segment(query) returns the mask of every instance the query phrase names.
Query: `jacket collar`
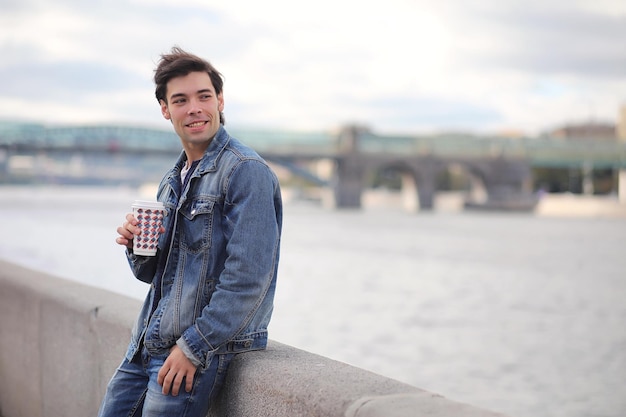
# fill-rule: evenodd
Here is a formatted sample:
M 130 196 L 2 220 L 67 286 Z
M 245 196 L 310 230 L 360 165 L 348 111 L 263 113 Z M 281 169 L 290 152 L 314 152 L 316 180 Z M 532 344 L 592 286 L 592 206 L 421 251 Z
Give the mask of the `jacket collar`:
M 203 157 L 200 162 L 196 173 L 201 174 L 205 172 L 215 171 L 217 168 L 217 163 L 220 156 L 230 141 L 230 137 L 222 125 L 220 125 L 219 129 L 210 143 Z

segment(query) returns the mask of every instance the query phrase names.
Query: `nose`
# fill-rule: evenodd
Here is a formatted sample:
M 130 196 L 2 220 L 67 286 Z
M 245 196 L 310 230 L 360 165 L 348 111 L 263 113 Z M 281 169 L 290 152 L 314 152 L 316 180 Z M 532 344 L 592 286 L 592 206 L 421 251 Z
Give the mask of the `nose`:
M 191 100 L 189 104 L 190 104 L 188 112 L 188 114 L 198 114 L 202 112 L 201 105 L 200 107 L 199 101 L 195 100 Z

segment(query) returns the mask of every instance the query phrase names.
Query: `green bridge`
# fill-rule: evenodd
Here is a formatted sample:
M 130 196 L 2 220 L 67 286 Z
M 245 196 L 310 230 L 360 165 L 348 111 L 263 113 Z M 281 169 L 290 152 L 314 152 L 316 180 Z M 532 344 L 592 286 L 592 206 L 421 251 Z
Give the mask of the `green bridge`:
M 360 128 L 359 141 L 359 151 L 365 153 L 378 153 L 408 155 L 430 155 L 442 157 L 491 157 L 526 158 L 533 167 L 590 167 L 601 169 L 626 169 L 626 141 L 589 139 L 584 137 L 569 139 L 546 137 L 532 138 L 528 137 L 514 138 L 457 134 L 413 135 L 395 135 L 374 133 Z M 181 144 L 172 130 L 117 125 L 71 126 L 48 126 L 44 125 L 0 122 L 0 149 L 46 149 L 118 152 L 136 152 L 179 153 Z M 262 154 L 266 153 L 318 157 L 332 157 L 341 152 L 338 136 L 339 132 L 323 131 L 307 132 L 265 129 L 244 129 L 228 126 L 229 132 L 252 146 Z
M 373 177 L 383 172 L 395 172 L 403 190 L 407 190 L 414 202 L 411 206 L 426 210 L 433 209 L 435 195 L 440 190 L 439 179 L 454 167 L 459 167 L 469 179 L 472 197 L 466 201 L 466 207 L 511 210 L 532 210 L 537 203 L 534 170 L 543 169 L 567 171 L 568 191 L 578 187 L 584 193 L 594 193 L 593 179 L 594 171 L 620 178 L 610 182 L 609 187 L 622 195 L 626 182 L 626 142 L 614 139 L 567 138 L 514 138 L 452 134 L 424 135 L 382 135 L 360 126 L 347 126 L 335 131 L 302 132 L 272 129 L 242 129 L 228 127 L 229 133 L 252 146 L 267 160 L 283 166 L 294 174 L 316 184 L 332 188 L 333 202 L 337 207 L 360 207 L 362 194 Z M 96 126 L 49 126 L 38 124 L 0 123 L 0 182 L 80 183 L 85 184 L 156 182 L 180 152 L 180 141 L 172 130 L 127 126 L 102 125 Z M 320 178 L 314 171 L 326 161 L 331 162 L 331 172 Z

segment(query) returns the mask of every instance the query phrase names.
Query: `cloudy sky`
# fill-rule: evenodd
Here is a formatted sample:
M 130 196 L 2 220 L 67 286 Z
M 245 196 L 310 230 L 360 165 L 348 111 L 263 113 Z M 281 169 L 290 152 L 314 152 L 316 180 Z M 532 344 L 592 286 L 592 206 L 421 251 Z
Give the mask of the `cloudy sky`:
M 626 104 L 626 1 L 622 0 L 417 0 L 319 0 L 307 2 L 288 0 L 188 0 L 181 2 L 166 0 L 0 0 L 0 120 L 28 120 L 67 124 L 122 123 L 167 128 L 153 95 L 152 72 L 160 54 L 177 45 L 208 59 L 224 74 L 227 125 L 245 127 L 327 130 L 348 123 L 364 124 L 379 132 L 419 132 L 449 130 L 481 132 L 521 131 L 530 135 L 568 123 L 592 121 L 616 122 L 619 107 Z

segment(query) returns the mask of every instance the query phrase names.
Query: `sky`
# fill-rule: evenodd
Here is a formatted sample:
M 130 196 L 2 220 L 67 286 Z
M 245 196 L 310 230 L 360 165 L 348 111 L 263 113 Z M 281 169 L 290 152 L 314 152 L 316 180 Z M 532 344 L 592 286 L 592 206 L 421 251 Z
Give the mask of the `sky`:
M 0 120 L 35 121 L 50 124 L 118 124 L 168 128 L 154 96 L 153 71 L 160 56 L 175 45 L 208 59 L 224 76 L 226 127 L 327 131 L 349 124 L 359 124 L 380 133 L 461 131 L 479 133 L 517 132 L 530 136 L 571 123 L 616 123 L 620 107 L 626 105 L 626 1 L 622 0 L 429 0 L 318 0 L 309 3 L 290 0 L 188 0 L 181 2 L 166 0 L 0 0 Z

